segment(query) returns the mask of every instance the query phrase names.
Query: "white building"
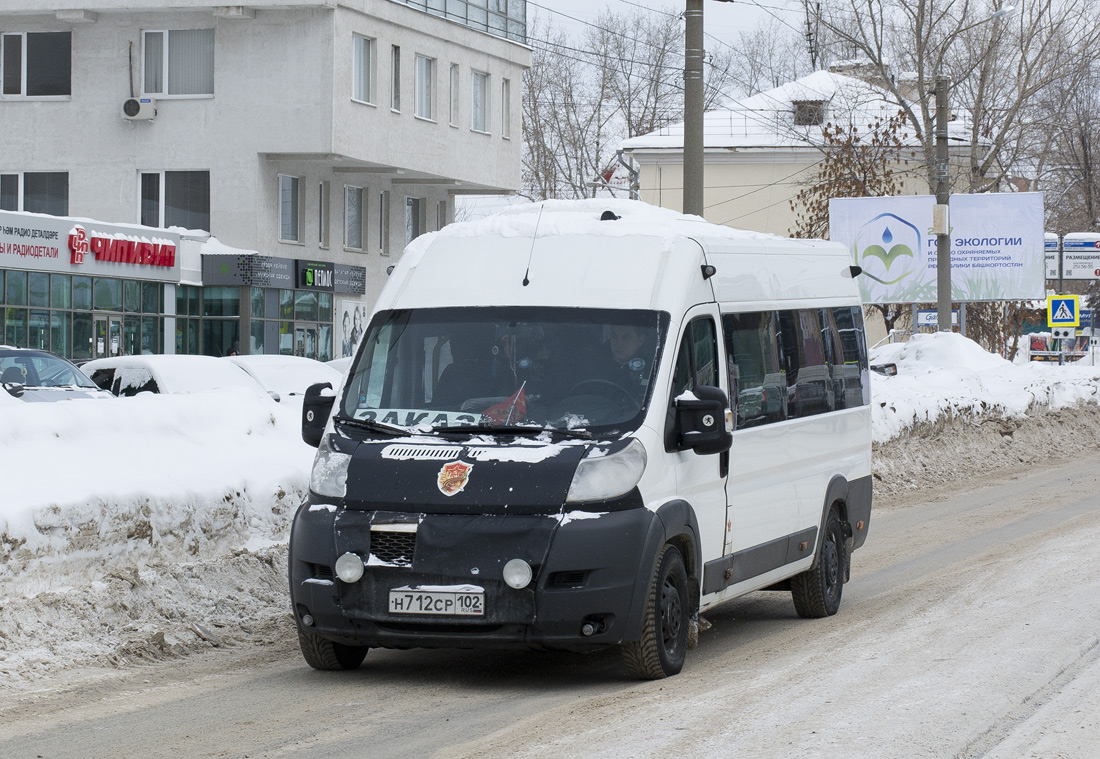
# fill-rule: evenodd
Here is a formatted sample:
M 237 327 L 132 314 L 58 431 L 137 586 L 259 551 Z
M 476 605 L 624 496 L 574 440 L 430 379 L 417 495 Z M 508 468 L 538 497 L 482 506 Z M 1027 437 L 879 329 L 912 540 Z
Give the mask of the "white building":
M 166 287 L 162 311 L 165 352 L 310 352 L 321 358 L 342 354 L 341 313 L 373 303 L 391 264 L 409 239 L 451 221 L 456 194 L 514 192 L 521 178 L 521 76 L 529 61 L 523 0 L 472 0 L 274 0 L 253 6 L 217 6 L 194 0 L 81 0 L 79 8 L 62 10 L 48 0 L 7 0 L 0 12 L 0 210 L 97 219 L 109 223 L 206 230 L 225 246 L 257 253 L 250 264 L 204 255 L 201 283 L 183 273 Z M 0 253 L 0 343 L 29 344 L 28 323 L 64 306 L 41 294 L 46 273 L 51 293 L 79 271 Z M 84 334 L 72 342 L 72 355 L 84 356 Z M 113 313 L 111 297 L 92 312 Z M 126 309 L 116 313 L 125 331 Z M 261 276 L 274 265 L 280 276 Z

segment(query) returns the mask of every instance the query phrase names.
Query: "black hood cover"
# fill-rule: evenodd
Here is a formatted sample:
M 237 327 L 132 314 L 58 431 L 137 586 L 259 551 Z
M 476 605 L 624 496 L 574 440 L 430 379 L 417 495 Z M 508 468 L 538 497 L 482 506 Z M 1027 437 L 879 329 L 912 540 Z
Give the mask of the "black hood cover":
M 419 513 L 478 514 L 554 514 L 560 511 L 578 464 L 591 444 L 569 441 L 563 443 L 502 445 L 491 443 L 397 443 L 385 440 L 362 442 L 356 446 L 349 466 L 345 507 L 355 509 Z

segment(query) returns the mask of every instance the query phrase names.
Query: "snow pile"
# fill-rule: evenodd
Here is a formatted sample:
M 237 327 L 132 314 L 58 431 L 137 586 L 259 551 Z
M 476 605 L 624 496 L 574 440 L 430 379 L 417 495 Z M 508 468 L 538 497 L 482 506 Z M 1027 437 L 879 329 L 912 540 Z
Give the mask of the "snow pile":
M 300 403 L 277 404 L 244 391 L 220 391 L 182 395 L 140 394 L 132 398 L 41 403 L 4 403 L 0 412 L 0 577 L 6 595 L 14 588 L 28 594 L 57 583 L 93 579 L 117 558 L 134 561 L 146 558 L 192 560 L 234 549 L 285 540 L 287 512 L 304 496 L 313 449 L 300 440 Z
M 973 341 L 954 333 L 916 334 L 907 342 L 884 346 L 872 352 L 871 364 L 895 363 L 899 371 L 895 377 L 872 373 L 872 430 L 875 443 L 884 443 L 922 424 L 934 424 L 947 418 L 966 416 L 1018 419 L 1031 413 L 1069 408 L 1083 401 L 1097 403 L 1100 367 L 1035 362 L 1028 365 L 1014 364 L 987 352 Z

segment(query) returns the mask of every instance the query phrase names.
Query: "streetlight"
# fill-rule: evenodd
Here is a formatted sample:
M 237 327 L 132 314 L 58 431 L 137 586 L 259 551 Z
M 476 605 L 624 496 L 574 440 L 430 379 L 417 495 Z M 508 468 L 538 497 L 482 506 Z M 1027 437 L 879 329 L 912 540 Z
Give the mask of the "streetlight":
M 943 75 L 942 71 L 936 75 L 935 94 L 936 182 L 936 204 L 933 215 L 933 228 L 937 238 L 937 329 L 941 332 L 952 332 L 950 235 L 949 212 L 950 182 L 948 142 L 948 122 L 950 118 L 948 98 L 949 79 Z M 981 24 L 1015 13 L 1016 6 L 996 10 L 986 18 L 956 31 L 955 36 Z

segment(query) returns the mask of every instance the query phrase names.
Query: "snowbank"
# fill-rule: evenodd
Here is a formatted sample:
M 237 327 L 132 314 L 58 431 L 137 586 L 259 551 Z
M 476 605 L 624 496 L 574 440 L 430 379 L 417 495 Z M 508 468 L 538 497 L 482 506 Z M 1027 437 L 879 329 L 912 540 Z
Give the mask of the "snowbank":
M 61 401 L 54 403 L 5 403 L 0 409 L 0 578 L 4 596 L 16 586 L 23 594 L 77 580 L 74 573 L 91 579 L 114 563 L 112 557 L 129 561 L 146 558 L 194 560 L 207 555 L 286 539 L 286 511 L 303 497 L 314 450 L 300 440 L 300 403 L 277 404 L 240 390 L 179 395 L 143 394 L 126 399 Z M 60 559 L 50 571 L 41 565 Z
M 935 423 L 946 416 L 974 415 L 985 417 L 1019 418 L 1033 412 L 1063 409 L 1084 402 L 1097 403 L 1100 367 L 1035 362 L 1028 365 L 1018 365 L 986 352 L 973 341 L 954 333 L 916 334 L 908 342 L 883 346 L 873 352 L 872 363 L 895 363 L 899 371 L 895 377 L 872 374 L 872 425 L 874 442 L 883 443 L 895 438 L 922 423 Z

